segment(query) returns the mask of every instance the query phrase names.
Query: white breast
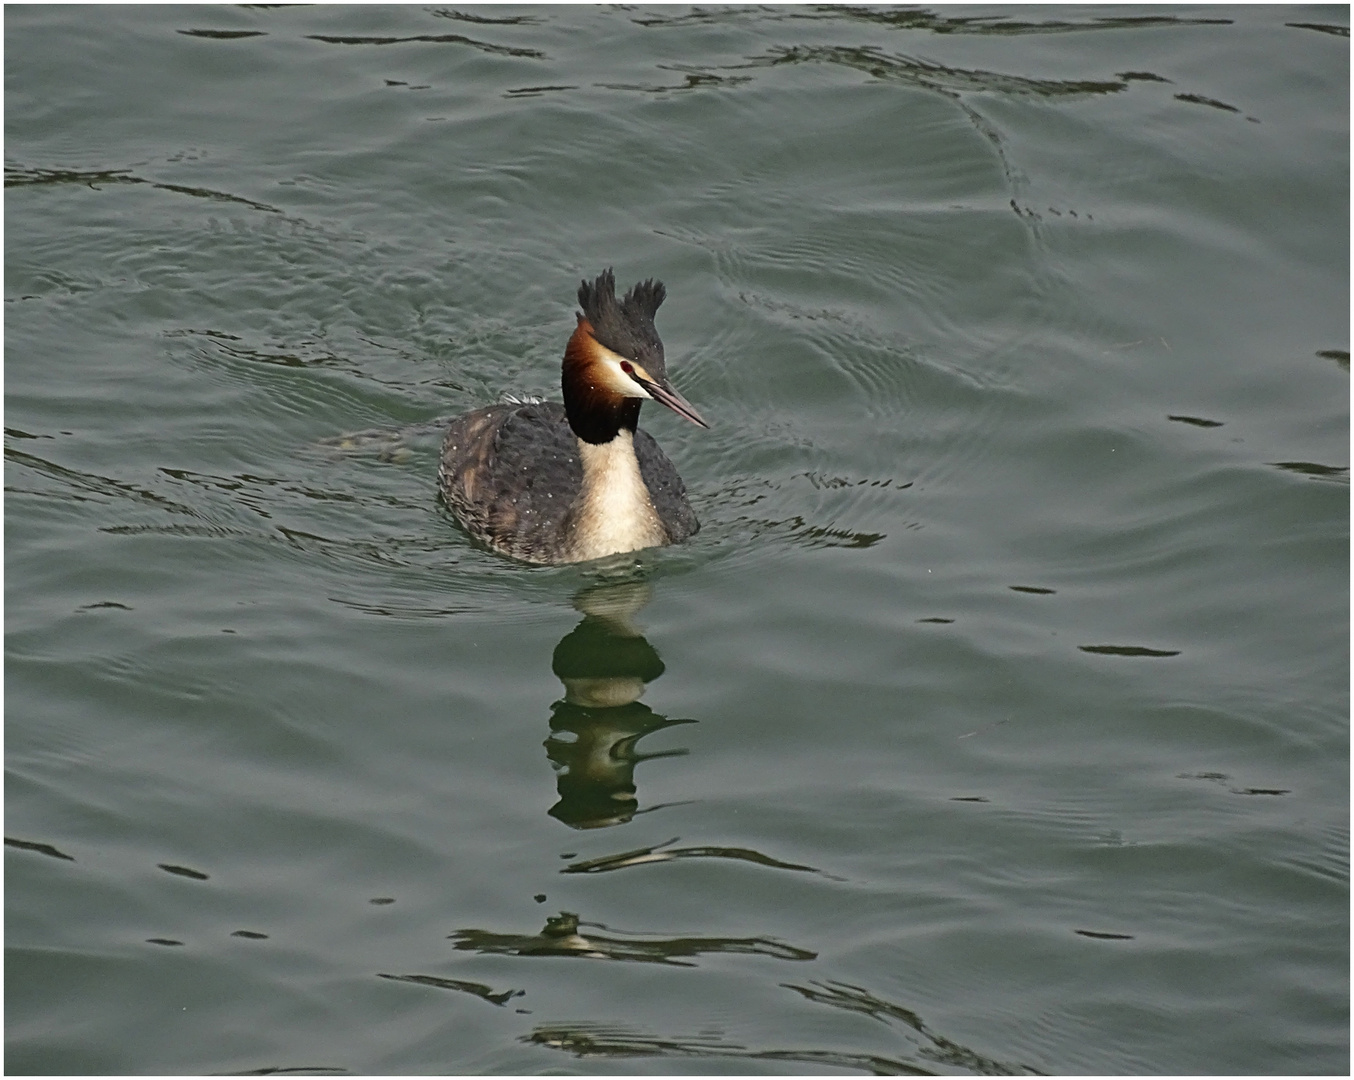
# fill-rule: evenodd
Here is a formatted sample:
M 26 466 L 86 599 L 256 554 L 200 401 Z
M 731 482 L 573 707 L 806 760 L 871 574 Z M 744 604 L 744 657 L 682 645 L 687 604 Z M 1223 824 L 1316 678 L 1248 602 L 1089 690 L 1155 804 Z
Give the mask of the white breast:
M 576 562 L 667 543 L 667 534 L 655 510 L 641 475 L 631 432 L 622 429 L 609 443 L 597 445 L 578 440 L 583 469 L 583 486 L 574 516 L 571 555 Z

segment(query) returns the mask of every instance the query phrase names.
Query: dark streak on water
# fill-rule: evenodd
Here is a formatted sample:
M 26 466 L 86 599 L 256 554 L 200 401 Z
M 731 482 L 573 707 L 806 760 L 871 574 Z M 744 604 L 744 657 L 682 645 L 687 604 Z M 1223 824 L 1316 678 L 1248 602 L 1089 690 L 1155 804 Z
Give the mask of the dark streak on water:
M 1092 654 L 1129 657 L 1172 657 L 1180 655 L 1180 650 L 1162 650 L 1143 646 L 1123 645 L 1084 645 L 1078 647 L 1081 651 Z
M 75 861 L 73 857 L 61 851 L 52 845 L 40 842 L 29 841 L 8 837 L 4 837 L 5 845 L 46 855 L 62 860 Z
M 208 874 L 190 868 L 171 864 L 163 864 L 158 864 L 160 869 L 174 875 L 191 879 L 203 881 L 210 879 Z
M 398 975 L 378 973 L 378 977 L 390 980 L 443 989 L 465 992 L 499 1006 L 504 1006 L 512 998 L 522 996 L 525 992 L 521 990 L 511 990 L 496 992 L 486 985 L 462 980 L 449 979 L 428 975 Z
M 1223 422 L 1204 418 L 1181 415 L 1169 415 L 1168 420 L 1184 423 L 1203 428 L 1214 428 L 1223 426 Z

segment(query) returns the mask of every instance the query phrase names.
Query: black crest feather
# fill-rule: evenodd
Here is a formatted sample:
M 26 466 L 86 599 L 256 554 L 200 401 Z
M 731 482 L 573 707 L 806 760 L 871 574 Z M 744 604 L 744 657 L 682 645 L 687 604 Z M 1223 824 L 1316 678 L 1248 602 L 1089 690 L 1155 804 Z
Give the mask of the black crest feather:
M 592 283 L 584 279 L 580 284 L 578 292 L 578 301 L 585 317 L 595 326 L 604 321 L 606 315 L 617 310 L 614 273 L 609 267 L 601 273 Z
M 648 279 L 633 286 L 621 302 L 622 311 L 633 311 L 635 315 L 645 317 L 652 322 L 656 314 L 657 310 L 666 297 L 666 290 L 663 282 L 653 279 Z
M 654 325 L 654 316 L 667 295 L 662 281 L 650 279 L 637 283 L 618 302 L 615 292 L 614 270 L 607 268 L 592 282 L 582 281 L 578 293 L 579 303 L 599 342 L 615 352 L 660 369 L 654 374 L 661 374 L 663 365 L 663 347 Z

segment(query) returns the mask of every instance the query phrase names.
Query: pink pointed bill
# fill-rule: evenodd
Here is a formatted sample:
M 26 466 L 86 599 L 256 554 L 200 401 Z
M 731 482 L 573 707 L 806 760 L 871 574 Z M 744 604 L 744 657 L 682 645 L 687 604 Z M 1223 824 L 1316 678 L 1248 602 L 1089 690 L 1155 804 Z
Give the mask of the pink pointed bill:
M 711 426 L 700 416 L 689 402 L 667 382 L 659 383 L 641 378 L 636 374 L 631 375 L 648 392 L 652 399 L 664 405 L 679 415 L 700 426 L 707 429 Z

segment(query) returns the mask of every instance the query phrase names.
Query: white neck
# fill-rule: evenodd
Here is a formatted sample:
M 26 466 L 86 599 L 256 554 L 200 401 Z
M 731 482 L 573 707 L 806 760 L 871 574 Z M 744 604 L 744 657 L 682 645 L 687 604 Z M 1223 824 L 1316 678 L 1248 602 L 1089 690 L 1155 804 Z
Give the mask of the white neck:
M 599 445 L 577 440 L 583 469 L 583 482 L 579 498 L 574 508 L 571 553 L 575 562 L 667 543 L 667 534 L 655 510 L 641 475 L 633 444 L 633 433 L 623 429 L 610 442 Z

